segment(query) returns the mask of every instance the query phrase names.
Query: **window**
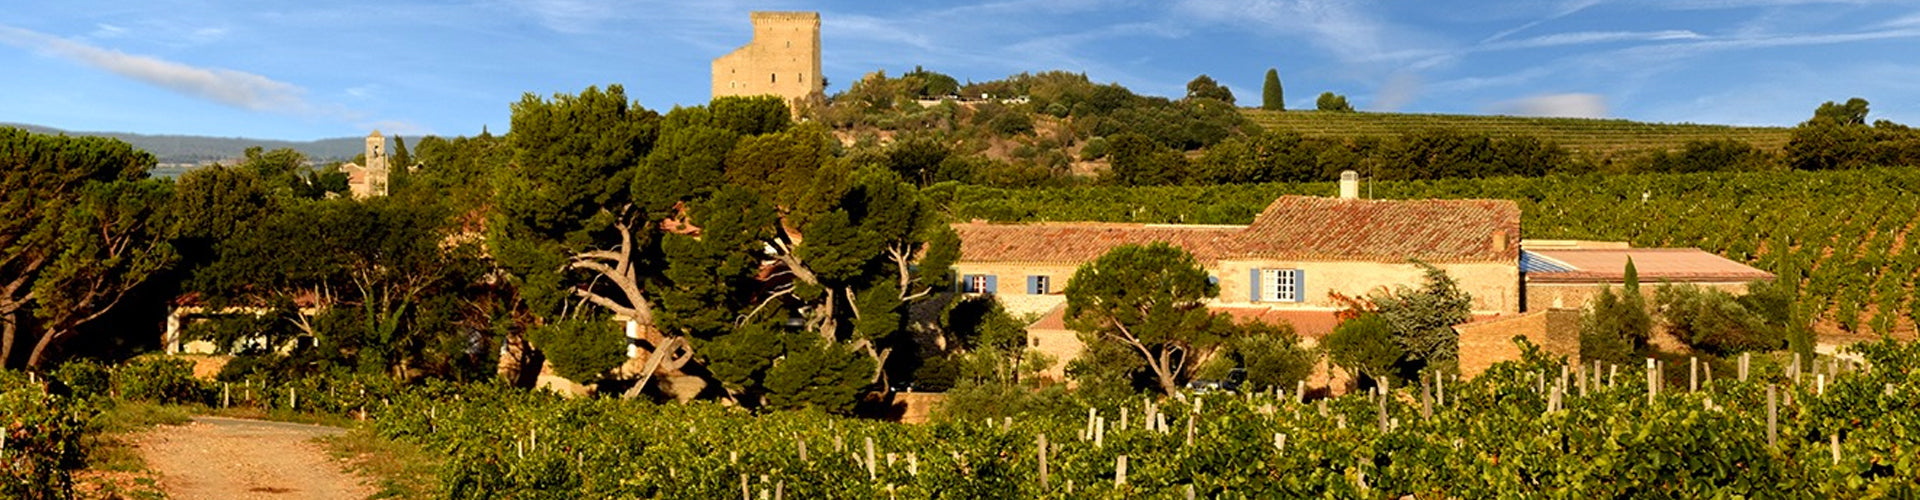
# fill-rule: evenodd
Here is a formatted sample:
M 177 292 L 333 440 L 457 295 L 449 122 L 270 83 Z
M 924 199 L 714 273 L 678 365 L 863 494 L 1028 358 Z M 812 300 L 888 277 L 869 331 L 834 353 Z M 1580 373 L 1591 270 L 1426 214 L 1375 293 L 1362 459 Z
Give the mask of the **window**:
M 1050 276 L 1042 275 L 1032 275 L 1027 278 L 1028 284 L 1028 293 L 1035 295 L 1044 295 L 1051 292 L 1050 281 Z
M 962 275 L 958 285 L 959 291 L 963 293 L 981 293 L 990 294 L 996 292 L 997 282 L 995 275 L 981 275 Z
M 770 83 L 777 83 L 777 74 L 770 74 Z
M 1256 281 L 1253 285 L 1258 292 L 1256 301 L 1265 302 L 1304 302 L 1305 295 L 1304 282 L 1304 271 L 1297 269 L 1264 269 L 1256 273 Z

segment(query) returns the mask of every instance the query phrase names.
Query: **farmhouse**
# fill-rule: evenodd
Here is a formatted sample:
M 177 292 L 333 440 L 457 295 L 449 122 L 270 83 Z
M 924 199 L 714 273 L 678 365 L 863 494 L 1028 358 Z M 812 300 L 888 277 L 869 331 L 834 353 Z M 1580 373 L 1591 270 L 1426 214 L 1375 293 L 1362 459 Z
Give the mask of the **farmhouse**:
M 1619 283 L 1626 258 L 1634 258 L 1645 282 L 1699 283 L 1742 289 L 1747 281 L 1770 278 L 1771 274 L 1694 249 L 1633 249 L 1618 243 L 1523 241 L 1520 209 L 1508 200 L 1360 200 L 1356 177 L 1343 173 L 1339 197 L 1282 196 L 1244 226 L 1093 223 L 1042 223 L 1008 224 L 974 221 L 952 225 L 961 239 L 961 258 L 955 267 L 961 293 L 993 294 L 1012 314 L 1039 316 L 1028 328 L 1030 345 L 1060 360 L 1047 375 L 1064 378 L 1064 362 L 1078 356 L 1084 346 L 1076 333 L 1064 328 L 1065 286 L 1077 268 L 1119 245 L 1166 242 L 1191 252 L 1221 288 L 1208 307 L 1240 320 L 1291 324 L 1302 337 L 1313 343 L 1337 326 L 1336 313 L 1345 307 L 1336 297 L 1358 297 L 1403 286 L 1418 287 L 1424 274 L 1416 260 L 1446 271 L 1471 298 L 1475 322 L 1462 327 L 1462 367 L 1480 367 L 1517 355 L 1509 341 L 1514 334 L 1530 336 L 1534 342 L 1577 357 L 1577 341 L 1564 320 L 1603 287 Z M 1474 347 L 1495 335 L 1502 335 L 1482 349 Z

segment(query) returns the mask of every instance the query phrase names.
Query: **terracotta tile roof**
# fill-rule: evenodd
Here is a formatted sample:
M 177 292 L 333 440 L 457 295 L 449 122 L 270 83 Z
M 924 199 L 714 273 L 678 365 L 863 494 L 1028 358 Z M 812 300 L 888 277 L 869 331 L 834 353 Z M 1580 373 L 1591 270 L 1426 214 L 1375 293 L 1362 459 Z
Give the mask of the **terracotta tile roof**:
M 1093 261 L 1114 247 L 1130 243 L 1166 242 L 1185 249 L 1204 263 L 1219 259 L 1222 250 L 1241 230 L 1242 226 L 1166 225 L 1110 223 L 1039 223 L 1021 224 L 976 222 L 953 224 L 961 240 L 961 261 L 1080 264 Z
M 1111 223 L 1047 223 L 1013 224 L 971 222 L 952 225 L 962 240 L 961 260 L 973 262 L 1080 263 L 1091 261 L 1118 245 L 1164 241 L 1186 249 L 1203 262 L 1242 258 L 1400 262 L 1413 258 L 1433 262 L 1514 262 L 1519 258 L 1520 214 L 1516 203 L 1503 200 L 1349 200 L 1286 195 L 1273 202 L 1248 226 L 1162 225 Z
M 1519 256 L 1520 212 L 1517 204 L 1508 200 L 1362 200 L 1299 196 L 1284 196 L 1272 202 L 1238 238 L 1240 245 L 1233 251 L 1237 256 L 1305 260 L 1358 260 L 1394 262 L 1416 259 L 1432 262 L 1515 262 Z
M 1632 258 L 1641 284 L 1704 282 L 1743 282 L 1775 278 L 1773 274 L 1702 250 L 1687 248 L 1629 248 L 1621 249 L 1527 249 L 1530 259 L 1554 266 L 1538 265 L 1525 274 L 1527 282 L 1536 283 L 1623 283 L 1626 259 Z
M 1260 322 L 1275 325 L 1285 324 L 1292 325 L 1295 331 L 1301 338 L 1318 339 L 1330 333 L 1339 323 L 1336 311 L 1319 310 L 1288 309 L 1268 307 L 1216 307 L 1211 308 L 1216 312 L 1228 314 L 1237 324 L 1245 324 L 1253 322 Z
M 1331 332 L 1339 322 L 1335 311 L 1294 309 L 1254 306 L 1248 307 L 1215 305 L 1209 307 L 1213 312 L 1226 314 L 1236 323 L 1262 322 L 1276 325 L 1289 323 L 1302 338 L 1318 339 Z M 1047 330 L 1062 331 L 1067 330 L 1064 319 L 1066 306 L 1064 303 L 1049 310 L 1027 328 L 1033 330 Z

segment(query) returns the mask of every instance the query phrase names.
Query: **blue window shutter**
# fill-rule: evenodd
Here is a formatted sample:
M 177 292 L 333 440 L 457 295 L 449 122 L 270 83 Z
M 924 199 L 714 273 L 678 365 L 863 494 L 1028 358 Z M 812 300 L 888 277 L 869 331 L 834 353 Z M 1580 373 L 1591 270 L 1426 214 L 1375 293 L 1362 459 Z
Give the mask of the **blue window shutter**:
M 956 292 L 967 293 L 977 292 L 970 289 L 973 275 L 961 274 L 954 284 Z
M 985 279 L 986 281 L 986 290 L 982 290 L 981 292 L 991 294 L 997 292 L 997 275 L 986 275 Z
M 1250 269 L 1249 290 L 1249 302 L 1260 302 L 1261 296 L 1260 277 L 1261 273 L 1261 269 L 1257 268 Z
M 1294 275 L 1295 291 L 1295 302 L 1306 302 L 1307 291 L 1304 279 L 1305 275 L 1303 270 L 1299 269 L 1291 270 Z
M 1027 293 L 1036 295 L 1042 293 L 1039 289 L 1039 276 L 1034 275 L 1030 275 L 1026 277 L 1027 287 Z

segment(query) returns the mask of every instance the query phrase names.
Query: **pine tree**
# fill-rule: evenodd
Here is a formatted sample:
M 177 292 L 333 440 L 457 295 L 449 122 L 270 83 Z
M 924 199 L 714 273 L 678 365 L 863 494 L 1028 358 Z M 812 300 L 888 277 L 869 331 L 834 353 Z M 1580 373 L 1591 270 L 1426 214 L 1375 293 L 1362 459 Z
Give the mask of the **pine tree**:
M 1266 74 L 1263 89 L 1262 110 L 1285 111 L 1283 88 L 1276 69 L 1271 67 Z

